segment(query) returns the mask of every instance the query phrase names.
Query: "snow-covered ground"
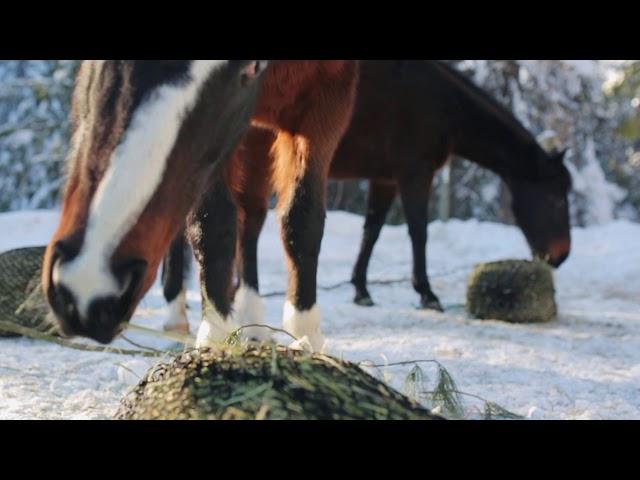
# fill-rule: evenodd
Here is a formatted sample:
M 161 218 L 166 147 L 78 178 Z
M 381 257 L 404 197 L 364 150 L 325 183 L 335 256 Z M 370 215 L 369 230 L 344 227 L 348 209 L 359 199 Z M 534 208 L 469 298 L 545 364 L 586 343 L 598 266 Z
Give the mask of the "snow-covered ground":
M 318 291 L 328 352 L 353 361 L 369 360 L 380 363 L 432 358 L 441 362 L 455 378 L 461 391 L 479 395 L 525 417 L 544 419 L 640 419 L 640 225 L 623 221 L 573 231 L 573 250 L 570 259 L 555 273 L 560 314 L 557 321 L 544 325 L 514 325 L 493 321 L 478 321 L 467 318 L 463 307 L 467 275 L 475 263 L 500 259 L 528 257 L 528 249 L 518 229 L 491 223 L 451 221 L 429 225 L 429 268 L 433 287 L 448 311 L 444 314 L 416 310 L 418 300 L 408 281 L 390 285 L 372 285 L 370 290 L 378 306 L 366 309 L 352 305 L 352 287 Z M 113 354 L 81 352 L 30 339 L 0 339 L 0 419 L 46 418 L 51 419 L 111 418 L 122 395 L 155 360 Z M 327 286 L 348 279 L 359 243 L 362 219 L 347 213 L 329 214 L 320 264 L 319 284 Z M 0 250 L 45 244 L 57 222 L 56 212 L 25 212 L 0 215 Z M 370 270 L 371 279 L 409 278 L 411 260 L 409 240 L 404 227 L 386 227 L 376 248 Z M 261 280 L 263 292 L 283 291 L 287 278 L 274 215 L 270 215 L 260 245 Z M 159 330 L 167 311 L 158 285 L 144 300 L 132 322 Z M 266 299 L 267 322 L 279 327 L 283 298 L 276 296 Z M 388 380 L 400 390 L 411 366 L 385 368 Z M 199 315 L 199 298 L 195 276 L 188 296 L 194 332 Z M 167 342 L 132 332 L 126 336 L 138 343 L 159 348 L 170 346 Z M 427 364 L 423 366 L 428 386 L 436 377 L 435 368 Z M 479 403 L 468 397 L 467 405 L 470 418 Z M 117 346 L 135 348 L 123 340 L 116 341 Z

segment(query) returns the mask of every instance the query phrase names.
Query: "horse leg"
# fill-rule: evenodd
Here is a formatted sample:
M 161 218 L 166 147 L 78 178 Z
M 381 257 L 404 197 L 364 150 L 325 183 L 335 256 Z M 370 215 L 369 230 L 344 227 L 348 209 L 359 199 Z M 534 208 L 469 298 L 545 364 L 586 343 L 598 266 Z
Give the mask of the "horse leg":
M 233 306 L 233 315 L 239 325 L 262 325 L 264 321 L 264 304 L 259 292 L 257 250 L 259 237 L 267 214 L 267 206 L 256 208 L 255 204 L 244 204 L 240 201 L 238 205 L 241 220 L 238 225 L 238 240 L 236 257 L 237 261 L 236 267 L 239 283 L 235 295 Z M 247 329 L 245 333 L 255 340 L 263 341 L 270 339 L 270 332 L 264 328 L 256 327 Z
M 186 291 L 185 284 L 187 280 L 190 269 L 190 250 L 183 230 L 174 240 L 168 253 L 163 260 L 162 275 L 163 293 L 168 305 L 169 313 L 168 317 L 163 326 L 165 331 L 175 332 L 189 334 L 189 325 L 187 313 Z
M 391 183 L 373 181 L 370 181 L 368 196 L 368 207 L 360 249 L 356 263 L 354 267 L 351 281 L 355 288 L 356 292 L 354 302 L 361 306 L 374 306 L 373 302 L 367 288 L 367 271 L 372 252 L 380 233 L 397 192 L 396 186 Z
M 203 198 L 200 204 L 192 213 L 189 218 L 188 232 L 200 270 L 200 283 L 202 298 L 202 321 L 198 332 L 196 346 L 199 347 L 216 345 L 223 342 L 237 327 L 231 317 L 232 280 L 234 256 L 236 246 L 237 210 L 231 194 L 222 175 L 217 175 L 210 189 Z
M 271 190 L 270 179 L 271 168 L 269 150 L 273 141 L 273 132 L 255 129 L 250 132 L 238 157 L 242 162 L 243 180 L 234 192 L 238 209 L 238 226 L 237 263 L 236 267 L 240 285 L 236 291 L 233 307 L 233 315 L 240 325 L 260 325 L 264 323 L 264 308 L 262 299 L 259 294 L 258 266 L 257 255 L 259 237 L 267 215 L 269 198 Z M 252 338 L 259 340 L 266 340 L 270 338 L 270 332 L 265 328 L 248 328 L 245 333 Z
M 426 253 L 428 222 L 428 206 L 433 173 L 426 180 L 422 176 L 412 179 L 406 179 L 400 182 L 400 193 L 413 249 L 413 286 L 415 290 L 421 297 L 421 308 L 443 311 L 442 307 L 436 295 L 432 292 L 426 269 Z
M 329 161 L 317 160 L 311 155 L 307 157 L 306 152 L 297 151 L 300 145 L 287 134 L 279 134 L 275 147 L 282 147 L 282 143 L 287 142 L 287 146 L 281 150 L 294 155 L 277 155 L 276 160 L 276 177 L 275 185 L 279 201 L 279 210 L 281 222 L 281 234 L 287 261 L 289 281 L 283 316 L 284 329 L 298 339 L 306 338 L 314 351 L 321 351 L 325 342 L 320 330 L 320 312 L 316 302 L 316 280 L 318 261 L 323 233 L 326 213 L 325 202 Z M 300 157 L 305 157 L 303 161 L 299 161 Z

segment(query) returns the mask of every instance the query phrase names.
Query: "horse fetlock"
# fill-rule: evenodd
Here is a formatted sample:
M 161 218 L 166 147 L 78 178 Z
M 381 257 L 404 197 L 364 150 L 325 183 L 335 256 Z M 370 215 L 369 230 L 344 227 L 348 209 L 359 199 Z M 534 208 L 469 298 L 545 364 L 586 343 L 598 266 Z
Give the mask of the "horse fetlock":
M 235 323 L 242 327 L 250 326 L 241 330 L 241 337 L 254 341 L 264 342 L 271 339 L 271 331 L 267 328 L 260 325 L 264 325 L 264 308 L 263 301 L 258 292 L 253 288 L 243 283 L 236 293 L 233 306 L 232 313 Z
M 230 316 L 223 316 L 218 312 L 211 309 L 205 309 L 205 313 L 200 325 L 196 341 L 196 348 L 210 347 L 211 348 L 221 347 L 232 334 L 237 331 L 239 327 Z
M 164 331 L 185 334 L 190 334 L 190 329 L 187 312 L 186 292 L 183 290 L 174 300 L 169 303 L 168 308 L 168 315 L 163 327 Z
M 308 350 L 315 352 L 322 352 L 324 349 L 325 339 L 320 330 L 321 315 L 318 306 L 314 305 L 311 309 L 302 311 L 297 309 L 289 300 L 285 302 L 283 317 L 283 328 L 297 339 L 289 347 L 294 348 Z

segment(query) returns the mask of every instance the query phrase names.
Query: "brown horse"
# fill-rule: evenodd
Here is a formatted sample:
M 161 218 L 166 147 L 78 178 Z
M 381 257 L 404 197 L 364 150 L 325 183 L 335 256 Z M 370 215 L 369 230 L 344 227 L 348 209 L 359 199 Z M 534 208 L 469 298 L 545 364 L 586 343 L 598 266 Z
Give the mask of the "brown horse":
M 231 282 L 236 241 L 236 207 L 231 192 L 242 188 L 245 171 L 227 163 L 252 120 L 274 133 L 274 184 L 279 194 L 283 236 L 290 269 L 289 293 L 284 313 L 285 327 L 297 337 L 307 336 L 314 349 L 322 346 L 316 295 L 316 269 L 324 222 L 324 199 L 330 161 L 351 118 L 358 72 L 356 61 L 281 61 L 270 64 L 259 80 L 263 61 L 86 61 L 82 64 L 74 93 L 72 112 L 74 131 L 60 224 L 47 250 L 43 271 L 43 288 L 64 332 L 87 336 L 106 344 L 114 339 L 154 280 L 159 264 L 188 217 L 187 229 L 200 266 L 204 316 L 198 336 L 199 346 L 220 342 L 237 326 L 231 315 Z
M 337 151 L 329 173 L 333 179 L 365 178 L 370 180 L 369 205 L 361 248 L 352 278 L 356 291 L 356 304 L 373 305 L 366 287 L 367 268 L 372 251 L 393 200 L 400 192 L 413 249 L 413 287 L 420 296 L 422 308 L 442 309 L 430 286 L 426 270 L 427 213 L 431 185 L 435 174 L 453 153 L 466 158 L 498 173 L 510 188 L 513 199 L 513 213 L 527 240 L 534 256 L 542 258 L 557 267 L 568 257 L 571 242 L 568 203 L 570 176 L 562 161 L 562 154 L 549 154 L 540 147 L 534 138 L 507 110 L 458 72 L 437 61 L 362 61 L 359 86 L 352 122 Z M 262 309 L 258 293 L 257 242 L 266 215 L 270 188 L 269 181 L 273 158 L 275 137 L 267 130 L 252 128 L 232 161 L 243 166 L 247 174 L 241 189 L 235 192 L 239 207 L 238 269 L 241 282 L 235 304 L 237 314 L 253 324 L 261 321 Z

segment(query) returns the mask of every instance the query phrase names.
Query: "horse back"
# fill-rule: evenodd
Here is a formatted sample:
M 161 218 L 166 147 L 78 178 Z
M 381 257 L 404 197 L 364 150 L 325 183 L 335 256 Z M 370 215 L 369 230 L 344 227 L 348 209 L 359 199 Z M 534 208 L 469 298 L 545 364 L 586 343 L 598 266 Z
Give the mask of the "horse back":
M 450 152 L 456 101 L 454 93 L 447 85 L 434 65 L 427 61 L 362 61 L 360 65 L 360 77 L 352 121 L 344 136 L 333 161 L 330 174 L 332 178 L 356 178 L 387 179 L 398 175 L 410 168 L 416 172 L 422 168 L 438 169 L 444 164 Z M 406 165 L 414 162 L 422 162 L 416 165 Z

